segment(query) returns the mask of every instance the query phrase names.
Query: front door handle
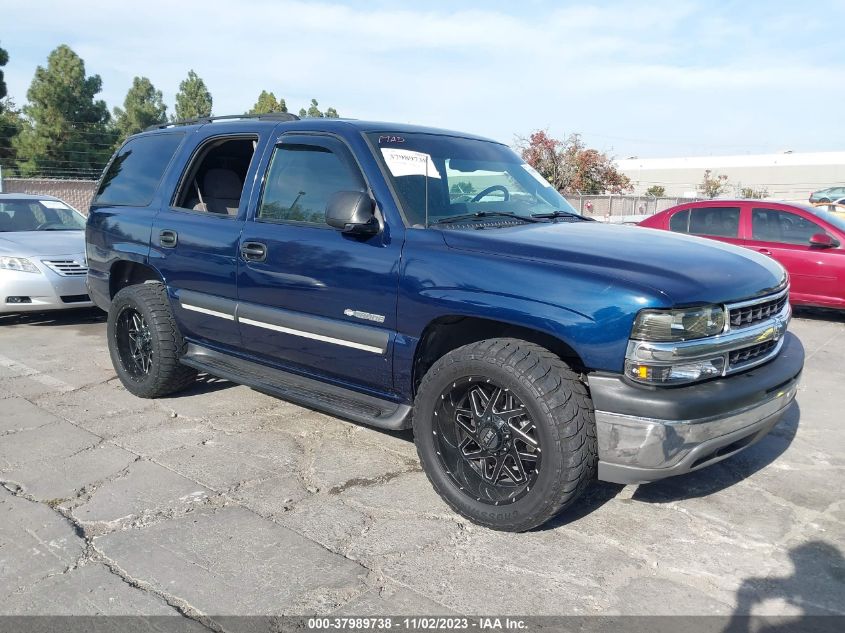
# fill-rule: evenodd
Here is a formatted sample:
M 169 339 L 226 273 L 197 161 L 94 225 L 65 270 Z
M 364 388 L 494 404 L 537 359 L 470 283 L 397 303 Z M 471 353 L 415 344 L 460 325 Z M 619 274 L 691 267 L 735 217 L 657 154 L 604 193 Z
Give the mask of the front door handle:
M 262 262 L 266 260 L 267 254 L 267 248 L 265 244 L 256 242 L 244 242 L 241 246 L 240 251 L 244 260 L 254 262 Z
M 771 251 L 765 248 L 760 248 L 762 249 L 758 249 L 760 253 L 765 255 L 770 256 L 772 255 Z
M 177 244 L 178 240 L 178 236 L 176 232 L 172 230 L 165 230 L 160 230 L 159 239 L 159 243 L 161 247 L 168 248 L 174 248 Z

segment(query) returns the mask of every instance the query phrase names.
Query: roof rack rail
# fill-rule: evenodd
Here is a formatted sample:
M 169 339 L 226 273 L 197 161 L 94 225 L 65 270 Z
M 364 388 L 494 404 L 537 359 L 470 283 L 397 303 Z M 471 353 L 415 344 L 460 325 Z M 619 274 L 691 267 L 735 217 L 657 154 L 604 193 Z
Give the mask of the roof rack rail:
M 221 120 L 255 119 L 260 120 L 291 121 L 300 120 L 298 116 L 291 113 L 266 113 L 264 114 L 254 114 L 232 115 L 212 116 L 191 118 L 165 122 L 147 127 L 144 131 L 148 131 L 153 130 L 184 125 L 203 124 Z

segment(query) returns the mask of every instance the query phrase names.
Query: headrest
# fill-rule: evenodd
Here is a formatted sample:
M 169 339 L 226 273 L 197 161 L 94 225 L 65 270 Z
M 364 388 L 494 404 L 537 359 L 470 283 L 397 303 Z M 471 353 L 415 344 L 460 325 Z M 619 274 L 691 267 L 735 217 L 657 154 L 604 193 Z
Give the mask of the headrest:
M 206 198 L 240 199 L 242 188 L 242 184 L 236 172 L 228 169 L 218 168 L 207 170 L 203 182 L 203 193 Z

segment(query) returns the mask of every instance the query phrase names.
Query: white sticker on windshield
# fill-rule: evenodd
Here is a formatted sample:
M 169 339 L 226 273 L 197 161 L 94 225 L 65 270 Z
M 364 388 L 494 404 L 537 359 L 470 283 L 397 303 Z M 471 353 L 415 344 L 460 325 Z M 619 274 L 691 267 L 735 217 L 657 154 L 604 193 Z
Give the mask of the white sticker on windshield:
M 398 177 L 412 175 L 420 175 L 440 179 L 441 177 L 429 154 L 409 150 L 388 148 L 382 148 L 381 151 L 385 161 L 392 175 Z
M 48 208 L 57 209 L 70 209 L 67 205 L 59 201 L 49 200 L 39 200 L 40 204 Z
M 522 163 L 521 167 L 539 182 L 542 186 L 547 187 L 552 187 L 552 185 L 535 169 L 527 163 Z

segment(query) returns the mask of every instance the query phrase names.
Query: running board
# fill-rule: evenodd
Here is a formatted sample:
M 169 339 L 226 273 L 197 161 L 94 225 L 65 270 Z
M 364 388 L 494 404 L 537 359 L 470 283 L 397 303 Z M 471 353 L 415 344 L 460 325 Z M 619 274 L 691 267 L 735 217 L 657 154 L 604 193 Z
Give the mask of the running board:
M 190 343 L 186 353 L 181 359 L 181 363 L 203 372 L 241 384 L 297 404 L 356 422 L 390 430 L 406 429 L 411 427 L 411 407 L 363 394 L 347 389 L 239 358 Z

